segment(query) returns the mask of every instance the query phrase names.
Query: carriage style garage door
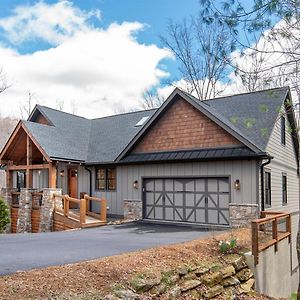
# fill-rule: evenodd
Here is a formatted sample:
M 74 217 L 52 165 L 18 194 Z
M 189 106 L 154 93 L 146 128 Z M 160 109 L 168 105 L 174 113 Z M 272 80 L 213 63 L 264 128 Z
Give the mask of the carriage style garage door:
M 143 219 L 155 220 L 197 223 L 208 224 L 229 225 L 229 204 L 230 200 L 229 177 L 211 177 L 209 178 L 151 178 L 143 180 Z

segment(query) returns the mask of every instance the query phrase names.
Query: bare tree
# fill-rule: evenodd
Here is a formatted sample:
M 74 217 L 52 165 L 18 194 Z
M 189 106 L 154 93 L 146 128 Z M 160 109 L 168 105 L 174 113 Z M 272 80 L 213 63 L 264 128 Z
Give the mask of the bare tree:
M 29 89 L 27 92 L 27 99 L 26 99 L 20 103 L 19 107 L 20 111 L 21 117 L 23 120 L 28 118 L 30 116 L 33 106 L 33 99 L 34 95 Z
M 59 111 L 63 111 L 64 105 L 64 100 L 61 100 L 57 99 L 56 102 L 56 107 Z
M 143 99 L 141 103 L 142 108 L 145 109 L 150 109 L 157 108 L 161 106 L 165 100 L 165 99 L 163 96 L 159 95 L 157 91 L 155 92 L 151 90 L 146 90 L 143 95 Z
M 231 53 L 234 49 L 234 44 L 229 32 L 224 25 L 220 25 L 217 21 L 205 22 L 199 17 L 192 17 L 187 21 L 186 19 L 179 23 L 169 22 L 167 37 L 161 37 L 162 44 L 171 50 L 180 63 L 179 70 L 183 79 L 186 83 L 186 91 L 190 93 L 195 93 L 200 100 L 216 97 L 226 88 L 219 84 L 226 76 Z
M 8 84 L 7 79 L 7 77 L 2 68 L 0 68 L 0 93 L 4 92 L 7 89 L 12 85 Z

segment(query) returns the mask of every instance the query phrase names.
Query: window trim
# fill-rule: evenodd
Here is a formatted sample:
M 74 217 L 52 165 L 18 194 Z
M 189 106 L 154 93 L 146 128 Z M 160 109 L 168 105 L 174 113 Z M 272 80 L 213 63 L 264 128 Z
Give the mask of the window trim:
M 96 167 L 95 170 L 95 190 L 98 191 L 102 192 L 109 191 L 109 192 L 118 190 L 117 189 L 117 168 L 114 166 L 104 166 L 100 167 Z M 99 180 L 97 176 L 98 174 L 98 170 L 102 170 L 100 169 L 104 170 L 104 179 L 100 179 L 103 180 L 104 180 L 104 189 L 100 189 L 98 185 L 98 182 Z M 115 170 L 115 174 L 114 178 L 109 178 L 108 175 L 109 169 Z M 110 184 L 110 180 L 111 181 L 114 180 L 115 182 L 115 187 L 113 188 L 109 188 Z
M 271 170 L 269 169 L 265 169 L 264 174 L 264 191 L 265 195 L 264 199 L 265 203 L 265 207 L 269 207 L 268 208 L 272 206 L 272 181 Z M 269 194 L 269 200 L 270 200 L 268 204 L 267 201 L 267 191 L 266 186 L 267 182 L 266 178 L 266 174 L 268 174 L 269 178 L 269 186 L 270 184 L 268 192 Z
M 281 116 L 281 143 L 284 147 L 286 144 L 286 120 L 285 116 Z
M 288 189 L 287 187 L 288 183 L 287 179 L 287 175 L 286 173 L 282 173 L 282 206 L 287 206 L 288 202 Z M 285 179 L 285 191 L 284 188 L 284 177 Z M 285 198 L 285 202 L 284 199 Z M 285 197 L 284 196 L 285 194 Z

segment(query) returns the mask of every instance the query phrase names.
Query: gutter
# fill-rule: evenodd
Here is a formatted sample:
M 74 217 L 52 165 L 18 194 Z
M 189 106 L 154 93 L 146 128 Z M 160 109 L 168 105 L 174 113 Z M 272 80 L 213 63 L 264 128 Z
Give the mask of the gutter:
M 270 161 L 275 157 L 269 156 L 268 155 L 267 161 L 261 164 L 263 165 L 260 166 L 261 178 L 261 211 L 264 211 L 265 209 L 265 200 L 264 187 L 265 183 L 264 176 L 264 167 L 272 162 Z

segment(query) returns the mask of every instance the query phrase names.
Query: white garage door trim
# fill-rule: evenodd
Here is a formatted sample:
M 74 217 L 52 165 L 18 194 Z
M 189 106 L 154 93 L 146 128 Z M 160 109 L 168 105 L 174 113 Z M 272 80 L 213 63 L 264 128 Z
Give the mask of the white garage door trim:
M 143 178 L 143 220 L 149 220 L 191 223 L 215 225 L 229 225 L 229 204 L 231 201 L 230 176 L 226 175 L 222 176 L 196 177 L 151 177 Z

